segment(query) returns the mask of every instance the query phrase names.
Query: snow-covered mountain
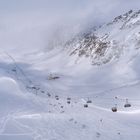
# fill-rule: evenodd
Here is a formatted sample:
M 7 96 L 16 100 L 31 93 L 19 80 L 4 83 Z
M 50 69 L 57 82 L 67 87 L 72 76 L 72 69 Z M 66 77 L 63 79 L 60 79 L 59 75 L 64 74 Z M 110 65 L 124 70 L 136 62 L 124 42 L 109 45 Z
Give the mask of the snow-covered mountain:
M 139 117 L 140 111 L 140 68 L 139 64 L 140 60 L 140 24 L 140 11 L 135 12 L 131 10 L 125 14 L 117 17 L 111 22 L 92 29 L 84 33 L 81 33 L 60 46 L 54 46 L 52 50 L 45 51 L 41 49 L 34 51 L 33 47 L 28 49 L 30 50 L 24 49 L 20 52 L 16 46 L 11 49 L 5 48 L 1 46 L 0 51 L 0 133 L 0 140 L 100 140 L 139 140 L 140 121 Z M 112 108 L 117 109 L 117 112 L 112 112 Z
M 66 47 L 71 49 L 70 50 L 70 55 L 77 55 L 77 59 L 81 59 L 78 57 L 88 57 L 93 65 L 98 65 L 105 64 L 113 60 L 115 60 L 119 58 L 127 53 L 127 50 L 138 50 L 140 47 L 140 38 L 139 40 L 140 34 L 139 30 L 140 28 L 140 11 L 134 12 L 131 9 L 130 11 L 124 14 L 117 17 L 111 22 L 98 27 L 94 28 L 88 32 L 78 36 L 66 43 Z

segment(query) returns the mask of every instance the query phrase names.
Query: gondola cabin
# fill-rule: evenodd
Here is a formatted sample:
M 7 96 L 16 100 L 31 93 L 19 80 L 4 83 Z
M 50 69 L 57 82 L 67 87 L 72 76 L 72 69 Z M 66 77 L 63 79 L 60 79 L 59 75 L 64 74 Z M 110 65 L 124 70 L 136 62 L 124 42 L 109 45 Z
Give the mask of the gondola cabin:
M 72 102 L 68 101 L 67 100 L 67 104 L 70 104 Z
M 92 103 L 92 101 L 90 100 L 88 100 L 87 103 Z
M 117 107 L 112 107 L 111 111 L 112 109 L 112 112 L 117 112 Z
M 72 99 L 68 97 L 67 100 L 71 100 Z
M 126 108 L 131 107 L 131 104 L 129 103 L 127 103 L 123 106 Z
M 126 103 L 124 105 L 125 108 L 131 107 L 131 105 L 128 101 L 128 99 L 126 99 Z
M 84 104 L 84 108 L 88 108 L 88 104 Z

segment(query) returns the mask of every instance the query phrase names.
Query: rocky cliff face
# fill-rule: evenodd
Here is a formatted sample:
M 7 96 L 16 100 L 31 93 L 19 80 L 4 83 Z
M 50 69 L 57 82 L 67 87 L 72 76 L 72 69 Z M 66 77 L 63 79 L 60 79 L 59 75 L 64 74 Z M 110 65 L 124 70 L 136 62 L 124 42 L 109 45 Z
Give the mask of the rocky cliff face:
M 100 65 L 108 63 L 112 61 L 112 60 L 116 60 L 122 56 L 122 54 L 124 54 L 127 52 L 124 50 L 139 49 L 140 45 L 140 11 L 133 12 L 132 10 L 131 10 L 126 13 L 115 18 L 112 21 L 97 28 L 81 35 L 77 36 L 71 40 L 66 43 L 65 46 L 69 51 L 69 55 L 72 56 L 76 56 L 77 59 L 80 60 L 80 58 L 86 58 L 90 60 L 93 65 Z

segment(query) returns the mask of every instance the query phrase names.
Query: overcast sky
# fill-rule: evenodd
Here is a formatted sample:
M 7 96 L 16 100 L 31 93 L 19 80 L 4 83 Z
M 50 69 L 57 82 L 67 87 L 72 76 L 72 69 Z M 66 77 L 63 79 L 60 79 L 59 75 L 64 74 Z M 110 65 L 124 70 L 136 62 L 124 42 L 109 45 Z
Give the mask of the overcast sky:
M 0 45 L 4 45 L 6 47 L 12 46 L 23 47 L 35 46 L 34 47 L 40 46 L 44 46 L 48 45 L 48 40 L 51 39 L 55 34 L 55 39 L 52 40 L 57 40 L 69 37 L 72 34 L 88 26 L 93 26 L 109 21 L 116 16 L 126 12 L 131 9 L 137 10 L 140 6 L 140 0 L 0 0 Z
M 138 9 L 140 5 L 140 1 L 138 0 L 0 0 L 0 11 L 1 15 L 10 14 L 28 13 L 35 12 L 39 13 L 41 12 L 48 15 L 49 14 L 57 16 L 86 16 L 90 14 L 94 17 L 94 11 L 95 13 L 99 13 L 102 14 L 97 16 L 99 16 L 109 14 L 106 16 L 111 16 L 112 18 L 112 15 L 121 14 L 119 13 L 124 12 L 130 9 Z

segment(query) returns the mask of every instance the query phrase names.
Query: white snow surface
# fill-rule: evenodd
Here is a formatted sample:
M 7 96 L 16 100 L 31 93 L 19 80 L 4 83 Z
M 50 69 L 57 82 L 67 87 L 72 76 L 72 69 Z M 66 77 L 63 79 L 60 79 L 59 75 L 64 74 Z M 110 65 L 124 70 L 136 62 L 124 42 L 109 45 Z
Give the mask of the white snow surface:
M 110 40 L 116 39 L 121 46 L 125 45 L 128 47 L 119 49 L 121 54 L 122 54 L 120 58 L 112 61 L 104 65 L 96 66 L 91 65 L 87 58 L 81 58 L 80 62 L 75 61 L 75 56 L 71 56 L 62 48 L 55 48 L 49 51 L 40 50 L 34 51 L 34 47 L 30 47 L 29 50 L 26 49 L 20 52 L 16 52 L 16 47 L 11 51 L 11 47 L 5 49 L 1 45 L 0 52 L 0 140 L 99 140 L 139 140 L 140 136 L 140 68 L 139 63 L 140 61 L 139 44 L 134 44 L 135 40 L 133 39 L 138 39 L 138 34 L 139 27 L 126 29 L 119 31 L 120 23 L 108 27 L 104 27 L 97 32 L 101 35 L 109 31 L 110 35 Z M 127 98 L 132 107 L 128 108 L 123 107 Z M 84 108 L 84 105 L 89 98 L 93 102 L 89 104 L 88 108 Z M 112 112 L 111 108 L 115 106 L 117 105 L 118 112 Z M 66 98 L 70 98 L 70 104 L 67 103 L 68 99 Z M 115 26 L 114 30 L 112 30 L 112 26 Z M 133 18 L 132 23 L 135 22 Z

